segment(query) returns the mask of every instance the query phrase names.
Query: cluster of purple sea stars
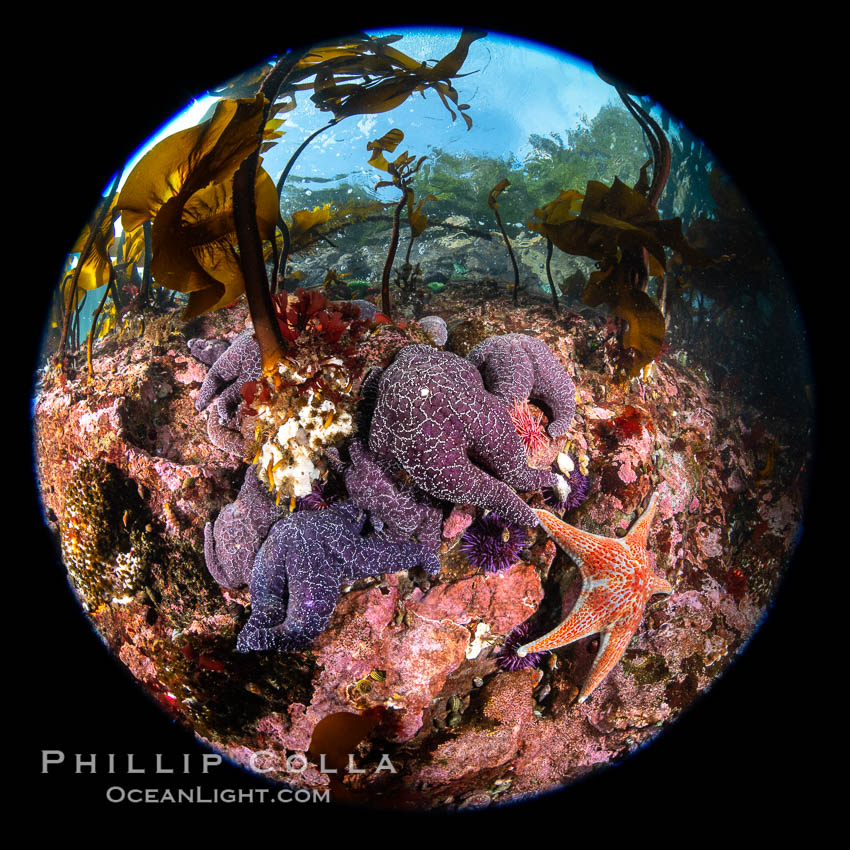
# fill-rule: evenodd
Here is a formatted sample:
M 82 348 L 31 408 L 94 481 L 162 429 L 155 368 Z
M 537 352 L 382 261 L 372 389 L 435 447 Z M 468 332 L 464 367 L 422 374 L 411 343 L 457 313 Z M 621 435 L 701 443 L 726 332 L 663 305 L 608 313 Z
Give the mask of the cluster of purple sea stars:
M 442 568 L 438 557 L 418 542 L 392 543 L 378 539 L 375 535 L 361 537 L 367 514 L 349 501 L 332 504 L 324 510 L 296 512 L 275 524 L 256 556 L 250 578 L 251 616 L 237 638 L 237 651 L 272 650 L 284 652 L 305 647 L 325 630 L 336 605 L 342 585 L 360 578 L 411 569 L 421 565 L 431 577 Z
M 214 523 L 207 523 L 204 532 L 204 549 L 207 568 L 218 584 L 229 588 L 238 587 L 248 583 L 255 555 L 274 523 L 280 519 L 281 515 L 267 489 L 257 478 L 254 467 L 247 467 L 242 487 L 236 500 L 222 510 Z
M 321 486 L 299 501 L 298 511 L 279 521 L 269 498 L 250 469 L 238 498 L 205 531 L 205 551 L 211 575 L 226 586 L 250 583 L 251 615 L 236 644 L 240 651 L 273 649 L 287 651 L 306 646 L 327 627 L 343 582 L 423 566 L 431 576 L 440 571 L 439 551 L 443 502 L 475 505 L 492 512 L 473 525 L 464 536 L 461 548 L 475 565 L 492 572 L 514 564 L 527 537 L 523 526 L 539 525 L 537 514 L 514 492 L 552 488 L 563 501 L 571 495 L 565 479 L 554 471 L 529 468 L 526 452 L 509 414 L 510 403 L 532 397 L 552 411 L 548 431 L 553 438 L 565 434 L 574 413 L 574 385 L 545 343 L 518 333 L 485 340 L 465 358 L 421 344 L 403 347 L 391 365 L 368 376 L 362 388 L 366 409 L 344 460 L 334 449 L 328 452 L 329 465 L 343 478 L 350 501 L 331 502 Z M 214 443 L 222 428 L 230 433 L 244 382 L 259 378 L 259 352 L 252 334 L 246 331 L 225 349 L 219 342 L 190 341 L 190 349 L 200 360 L 213 363 L 195 404 L 201 411 L 219 395 L 207 425 Z M 364 536 L 367 516 L 376 532 Z
M 377 398 L 369 434 L 368 447 L 374 455 L 394 461 L 407 473 L 418 488 L 436 499 L 475 505 L 493 511 L 520 525 L 535 526 L 540 523 L 533 511 L 515 492 L 553 487 L 566 497 L 566 483 L 562 477 L 548 470 L 537 470 L 528 466 L 525 449 L 514 427 L 505 404 L 485 389 L 481 373 L 471 362 L 453 354 L 424 345 L 409 345 L 400 351 L 391 365 L 380 375 Z
M 487 572 L 498 572 L 508 568 L 518 561 L 519 554 L 526 542 L 527 538 L 525 529 L 493 513 L 489 513 L 472 523 L 461 539 L 459 550 L 465 555 L 472 566 Z

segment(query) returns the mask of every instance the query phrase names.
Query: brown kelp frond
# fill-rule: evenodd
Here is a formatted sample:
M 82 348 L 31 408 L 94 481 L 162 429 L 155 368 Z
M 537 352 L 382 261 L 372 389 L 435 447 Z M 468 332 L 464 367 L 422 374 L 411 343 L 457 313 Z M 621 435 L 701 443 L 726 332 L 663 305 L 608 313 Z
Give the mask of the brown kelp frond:
M 667 267 L 666 248 L 672 248 L 686 265 L 706 265 L 710 260 L 693 247 L 682 234 L 680 219 L 661 220 L 655 207 L 647 197 L 649 187 L 645 166 L 635 187 L 631 188 L 615 177 L 610 187 L 598 181 L 589 181 L 584 194 L 574 190 L 562 191 L 557 198 L 534 212 L 536 219 L 527 223 L 529 228 L 543 235 L 565 253 L 589 257 L 596 261 L 599 270 L 592 275 L 581 299 L 591 307 L 606 303 L 612 313 L 629 323 L 622 340 L 624 348 L 632 349 L 629 373 L 634 376 L 659 354 L 663 342 L 665 322 L 663 312 L 645 292 L 649 276 L 663 276 Z
M 370 165 L 384 171 L 389 171 L 389 164 L 383 154 L 386 150 L 392 154 L 404 138 L 404 133 L 399 129 L 393 128 L 380 138 L 367 143 L 367 150 L 371 150 L 372 154 L 369 160 Z
M 422 211 L 422 207 L 426 201 L 435 201 L 438 199 L 433 194 L 429 194 L 420 199 L 414 208 L 414 192 L 411 188 L 407 195 L 407 211 L 408 219 L 411 229 L 411 240 L 420 236 L 426 228 L 428 223 L 428 218 Z
M 318 219 L 300 231 L 296 240 L 290 235 L 292 253 L 300 252 L 323 240 L 326 236 L 352 225 L 376 219 L 383 219 L 387 217 L 387 208 L 392 205 L 377 201 L 350 201 L 340 206 L 332 204 L 315 207 L 313 211 L 305 210 L 295 212 L 294 217 L 301 213 L 312 215 L 318 210 L 320 215 L 327 207 L 327 218 L 323 220 Z M 273 255 L 271 244 L 267 244 L 264 256 L 267 261 L 272 259 Z M 278 251 L 282 250 L 283 238 L 279 232 L 276 236 Z
M 313 210 L 300 210 L 293 213 L 289 227 L 290 237 L 294 249 L 305 242 L 308 233 L 321 225 L 325 224 L 330 220 L 332 204 L 328 203 L 321 206 L 315 206 Z
M 120 193 L 117 205 L 122 214 L 122 225 L 127 232 L 133 230 L 144 221 L 154 219 L 163 206 L 174 199 L 180 199 L 175 206 L 182 207 L 191 195 L 213 182 L 224 182 L 233 175 L 243 160 L 254 150 L 262 122 L 266 100 L 261 94 L 252 99 L 223 100 L 218 103 L 212 118 L 193 127 L 175 133 L 160 142 L 147 152 L 129 175 Z
M 544 235 L 565 253 L 590 257 L 606 266 L 615 264 L 622 251 L 646 249 L 650 257 L 650 275 L 663 274 L 666 262 L 665 246 L 679 252 L 687 264 L 704 264 L 708 260 L 690 245 L 681 233 L 681 219 L 660 220 L 657 212 L 640 191 L 627 186 L 615 177 L 613 185 L 609 187 L 598 181 L 589 181 L 584 195 L 574 190 L 562 192 L 556 200 L 535 211 L 535 216 L 541 220 L 528 222 L 529 228 Z M 576 209 L 580 200 L 581 204 L 576 216 Z
M 90 222 L 86 225 L 72 248 L 71 253 L 81 253 L 79 264 L 80 270 L 77 285 L 79 289 L 94 290 L 103 286 L 109 281 L 110 250 L 115 238 L 114 223 L 118 215 L 117 206 L 117 197 L 114 197 L 107 210 L 101 214 L 100 221 Z M 92 244 L 85 257 L 81 255 L 92 232 L 93 225 L 95 229 Z
M 495 211 L 498 211 L 498 197 L 510 184 L 509 180 L 505 177 L 495 185 L 489 192 L 487 203 L 489 208 Z
M 391 238 L 382 278 L 381 311 L 390 318 L 389 280 L 398 243 L 401 211 L 408 203 L 408 197 L 413 194 L 409 184 L 427 157 L 422 155 L 419 159 L 405 151 L 392 161 L 388 161 L 383 155 L 384 151 L 394 152 L 404 138 L 404 134 L 401 130 L 393 129 L 380 138 L 367 143 L 367 150 L 373 151 L 369 163 L 380 170 L 386 171 L 392 179 L 379 181 L 375 187 L 394 186 L 401 190 L 402 195 L 393 212 L 393 226 Z
M 606 303 L 611 314 L 627 321 L 627 327 L 623 334 L 622 343 L 626 357 L 626 366 L 630 376 L 635 376 L 660 354 L 666 331 L 666 321 L 659 307 L 646 292 L 634 286 L 626 265 L 620 264 L 592 273 L 582 295 L 582 301 L 593 308 Z
M 519 277 L 519 270 L 511 244 L 502 222 L 498 207 L 498 196 L 511 184 L 507 178 L 503 178 L 489 191 L 487 203 L 489 208 L 493 211 L 504 240 L 512 265 L 514 273 L 513 304 L 518 304 Z
M 145 221 L 152 220 L 151 246 L 152 250 L 151 271 L 157 284 L 173 290 L 190 293 L 184 319 L 230 304 L 244 291 L 244 282 L 237 255 L 231 178 L 242 161 L 255 149 L 263 123 L 263 110 L 268 101 L 261 95 L 252 99 L 219 102 L 213 115 L 208 121 L 170 136 L 152 148 L 140 161 L 128 178 L 116 202 L 125 230 L 133 232 Z M 278 199 L 274 183 L 265 171 L 258 169 L 255 182 L 257 225 L 262 239 L 272 239 L 278 211 Z
M 293 98 L 292 91 L 313 89 L 311 98 L 320 110 L 332 112 L 337 119 L 359 114 L 373 114 L 393 110 L 415 92 L 423 94 L 429 89 L 435 90 L 454 121 L 459 113 L 470 129 L 473 123 L 467 114 L 468 104 L 458 103 L 458 95 L 450 81 L 459 76 L 460 69 L 467 57 L 470 44 L 486 35 L 482 30 L 464 29 L 454 49 L 433 65 L 412 58 L 390 45 L 399 40 L 401 36 L 374 37 L 360 34 L 312 48 L 299 62 L 290 78 L 287 95 Z M 313 82 L 304 82 L 312 76 Z

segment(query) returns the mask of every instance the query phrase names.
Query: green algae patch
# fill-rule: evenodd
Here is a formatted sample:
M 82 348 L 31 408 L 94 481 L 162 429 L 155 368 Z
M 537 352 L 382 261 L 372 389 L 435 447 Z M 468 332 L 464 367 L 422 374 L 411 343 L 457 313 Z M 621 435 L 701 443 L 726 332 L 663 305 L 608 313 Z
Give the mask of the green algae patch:
M 628 653 L 622 660 L 622 666 L 625 674 L 634 678 L 637 684 L 642 685 L 654 684 L 669 677 L 670 671 L 663 656 L 657 653 L 647 654 Z

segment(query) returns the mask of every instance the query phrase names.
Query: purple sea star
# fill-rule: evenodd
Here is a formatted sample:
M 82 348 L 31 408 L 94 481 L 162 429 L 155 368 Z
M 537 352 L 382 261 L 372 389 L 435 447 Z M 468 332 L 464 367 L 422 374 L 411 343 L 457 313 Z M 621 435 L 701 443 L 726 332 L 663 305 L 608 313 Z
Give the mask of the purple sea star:
M 520 553 L 527 540 L 526 530 L 492 513 L 474 521 L 463 535 L 459 548 L 474 567 L 490 572 L 498 572 L 508 568 L 517 562 Z
M 552 415 L 547 430 L 552 439 L 566 434 L 575 412 L 575 386 L 556 357 L 543 341 L 523 334 L 514 333 L 489 338 L 476 345 L 466 357 L 480 370 L 487 390 L 509 406 L 516 400 L 521 402 L 530 399 L 543 402 L 551 411 Z
M 435 552 L 439 550 L 441 540 L 442 510 L 438 502 L 423 492 L 399 480 L 397 474 L 400 469 L 394 462 L 377 457 L 358 439 L 353 439 L 348 447 L 351 463 L 344 475 L 346 488 L 352 501 L 360 507 L 369 512 L 371 519 L 383 539 L 398 541 L 414 538 Z
M 258 380 L 261 375 L 261 365 L 259 348 L 252 331 L 248 330 L 237 336 L 224 353 L 217 358 L 211 367 L 199 391 L 195 406 L 197 410 L 204 410 L 217 394 L 216 407 L 221 423 L 230 421 L 242 399 L 240 390 L 243 384 L 249 381 Z
M 268 491 L 257 478 L 254 467 L 247 467 L 244 481 L 236 500 L 223 509 L 214 523 L 207 523 L 204 530 L 204 550 L 207 569 L 218 584 L 230 588 L 238 587 L 248 583 L 254 558 L 270 529 L 281 515 Z
M 446 322 L 442 317 L 434 315 L 429 315 L 418 320 L 418 322 L 437 346 L 444 346 L 448 338 L 448 331 Z
M 230 342 L 224 339 L 216 339 L 192 338 L 187 341 L 187 346 L 191 354 L 199 360 L 209 366 L 212 366 L 215 362 L 230 346 Z
M 391 365 L 379 375 L 377 400 L 369 429 L 368 447 L 376 457 L 395 461 L 406 471 L 416 486 L 434 498 L 452 502 L 473 504 L 493 511 L 520 525 L 535 526 L 540 522 L 535 513 L 510 487 L 523 491 L 554 487 L 566 498 L 568 488 L 564 479 L 548 470 L 535 470 L 528 466 L 524 447 L 512 423 L 505 404 L 485 390 L 481 374 L 470 362 L 453 354 L 424 345 L 408 345 L 400 351 Z
M 278 522 L 272 529 L 256 556 L 250 576 L 251 616 L 237 638 L 237 650 L 242 652 L 273 649 L 283 652 L 305 647 L 326 629 L 337 602 L 342 585 L 360 578 L 411 569 L 421 564 L 432 577 L 440 571 L 439 558 L 418 542 L 396 543 L 380 540 L 375 536 L 361 537 L 367 514 L 350 502 L 341 502 L 320 511 L 296 512 Z

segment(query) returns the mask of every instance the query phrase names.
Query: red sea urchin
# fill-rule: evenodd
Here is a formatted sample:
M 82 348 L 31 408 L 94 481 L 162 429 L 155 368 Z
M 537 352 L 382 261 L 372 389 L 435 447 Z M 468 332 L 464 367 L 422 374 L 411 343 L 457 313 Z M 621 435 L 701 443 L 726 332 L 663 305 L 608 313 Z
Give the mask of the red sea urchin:
M 542 423 L 543 413 L 539 410 L 530 406 L 527 401 L 520 402 L 514 397 L 513 406 L 508 410 L 511 420 L 524 446 L 528 456 L 532 457 L 549 443 Z
M 462 537 L 459 549 L 474 567 L 490 572 L 502 571 L 517 562 L 520 552 L 526 541 L 526 533 L 524 529 L 493 513 L 489 513 L 472 523 Z
M 528 641 L 529 631 L 529 624 L 527 620 L 512 630 L 507 636 L 502 650 L 495 658 L 497 665 L 501 670 L 511 672 L 538 666 L 546 652 L 533 652 L 521 657 L 516 654 L 517 649 Z

